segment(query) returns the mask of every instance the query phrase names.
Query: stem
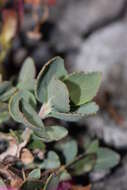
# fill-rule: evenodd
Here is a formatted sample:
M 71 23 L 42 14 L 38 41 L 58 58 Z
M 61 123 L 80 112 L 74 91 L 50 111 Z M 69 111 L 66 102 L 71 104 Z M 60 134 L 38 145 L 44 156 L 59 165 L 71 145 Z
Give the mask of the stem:
M 58 168 L 53 170 L 54 169 L 50 170 L 49 170 L 45 172 L 44 172 L 42 176 L 45 176 L 45 174 L 51 174 L 55 173 L 53 174 L 58 175 L 65 170 L 66 170 L 70 167 L 76 162 L 84 157 L 88 155 L 92 155 L 90 154 L 84 153 L 78 156 L 72 161 L 65 165 L 63 165 Z
M 70 167 L 76 162 L 81 159 L 85 156 L 87 156 L 87 154 L 85 153 L 83 154 L 82 154 L 78 156 L 72 161 L 67 164 L 60 167 L 56 172 L 57 176 L 59 174 Z

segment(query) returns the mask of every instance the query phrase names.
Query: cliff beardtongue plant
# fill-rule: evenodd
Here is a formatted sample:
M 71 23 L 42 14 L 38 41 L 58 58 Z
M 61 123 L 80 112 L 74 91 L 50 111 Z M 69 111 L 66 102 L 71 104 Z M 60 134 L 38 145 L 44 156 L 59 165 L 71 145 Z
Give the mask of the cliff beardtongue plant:
M 101 73 L 97 72 L 86 73 L 82 72 L 69 74 L 64 67 L 64 60 L 59 57 L 55 57 L 48 62 L 42 69 L 36 79 L 35 76 L 36 72 L 34 62 L 30 57 L 26 59 L 23 65 L 18 78 L 16 86 L 14 86 L 10 81 L 2 81 L 0 84 L 0 96 L 1 112 L 0 119 L 1 123 L 9 122 L 11 118 L 15 122 L 22 124 L 22 130 L 17 130 L 17 134 L 14 130 L 9 134 L 16 138 L 17 146 L 18 147 L 15 155 L 13 155 L 23 162 L 22 169 L 24 172 L 25 177 L 22 178 L 20 186 L 20 190 L 25 190 L 29 189 L 34 190 L 57 190 L 59 183 L 69 180 L 74 176 L 81 175 L 92 170 L 100 170 L 109 169 L 117 165 L 119 161 L 119 155 L 110 149 L 99 147 L 98 141 L 90 142 L 82 146 L 83 152 L 79 156 L 78 151 L 78 142 L 69 135 L 67 128 L 57 125 L 45 126 L 43 121 L 47 118 L 55 118 L 67 121 L 77 121 L 88 115 L 95 114 L 99 108 L 93 100 L 99 88 L 101 81 Z M 26 147 L 25 151 L 30 156 L 30 151 L 34 153 L 36 151 L 38 158 L 37 160 L 32 158 L 30 163 L 26 162 L 26 156 L 22 154 L 22 148 Z M 56 152 L 61 152 L 65 160 L 63 161 Z M 54 142 L 50 148 L 45 145 L 50 142 Z M 4 161 L 5 155 L 0 155 L 0 160 Z M 9 151 L 7 151 L 6 155 L 7 157 Z

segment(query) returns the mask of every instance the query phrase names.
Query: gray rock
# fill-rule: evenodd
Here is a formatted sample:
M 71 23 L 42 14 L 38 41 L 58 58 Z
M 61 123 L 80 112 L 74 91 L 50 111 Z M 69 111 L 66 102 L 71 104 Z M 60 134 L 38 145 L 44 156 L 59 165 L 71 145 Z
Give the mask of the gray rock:
M 95 70 L 99 70 L 103 72 L 103 77 L 106 76 L 107 78 L 107 73 L 109 73 L 111 69 L 113 69 L 114 65 L 121 63 L 126 63 L 127 53 L 126 55 L 127 41 L 126 31 L 127 29 L 127 25 L 126 21 L 122 21 L 112 24 L 111 26 L 105 27 L 97 32 L 96 32 L 89 38 L 83 42 L 78 55 L 75 60 L 75 62 L 73 65 L 73 70 L 84 70 L 88 71 Z
M 52 43 L 56 45 L 58 50 L 61 51 L 72 48 L 77 48 L 79 47 L 82 40 L 81 38 L 82 34 L 83 34 L 87 33 L 90 29 L 97 25 L 106 21 L 107 20 L 117 17 L 122 10 L 124 4 L 126 0 L 77 0 L 73 0 L 69 1 L 59 1 L 58 5 L 54 11 L 52 11 L 52 15 L 56 14 L 55 16 L 53 16 L 54 21 L 56 19 L 58 23 L 56 28 L 53 34 L 52 35 Z M 57 13 L 56 13 L 56 9 L 58 10 Z
M 90 176 L 90 181 L 93 183 L 101 180 L 105 178 L 109 173 L 109 171 L 93 171 L 92 173 L 91 171 L 89 178 Z
M 92 136 L 96 136 L 101 139 L 106 143 L 115 147 L 116 148 L 127 148 L 127 121 L 126 117 L 127 109 L 127 78 L 127 38 L 126 33 L 127 27 L 126 20 L 115 23 L 93 34 L 89 39 L 82 43 L 81 49 L 77 57 L 72 56 L 73 63 L 73 70 L 95 71 L 96 70 L 102 71 L 103 75 L 103 80 L 102 85 L 100 91 L 102 94 L 100 96 L 104 101 L 104 95 L 106 89 L 111 95 L 110 101 L 110 105 L 114 108 L 119 116 L 122 116 L 123 120 L 122 124 L 117 123 L 111 116 L 107 110 L 101 110 L 97 116 L 89 118 L 84 121 L 87 123 L 89 132 Z
M 37 46 L 34 51 L 33 50 L 32 56 L 34 59 L 36 64 L 41 66 L 45 64 L 45 62 L 46 62 L 51 58 L 52 58 L 51 52 L 49 46 L 49 44 L 45 42 L 39 42 Z
M 97 114 L 97 116 L 89 118 L 90 119 L 85 120 L 89 127 L 88 128 L 89 134 L 93 137 L 97 137 L 102 140 L 107 144 L 115 147 L 116 148 L 120 149 L 121 148 L 126 148 L 127 146 L 127 129 L 126 127 L 122 127 L 116 124 L 115 122 L 108 118 L 107 120 L 102 114 Z
M 93 190 L 126 190 L 127 188 L 127 159 L 126 162 L 111 175 L 107 176 L 107 178 L 104 178 L 106 179 L 100 181 L 93 184 L 92 189 Z

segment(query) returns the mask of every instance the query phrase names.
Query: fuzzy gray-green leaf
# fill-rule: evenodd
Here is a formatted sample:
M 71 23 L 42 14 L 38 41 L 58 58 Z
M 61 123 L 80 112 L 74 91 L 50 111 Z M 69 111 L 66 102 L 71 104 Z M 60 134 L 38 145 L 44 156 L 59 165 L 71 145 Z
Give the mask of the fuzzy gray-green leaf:
M 7 90 L 7 91 L 0 95 L 0 101 L 5 101 L 9 100 L 10 97 L 15 93 L 17 89 L 14 87 L 12 87 Z
M 17 86 L 17 88 L 21 90 L 25 90 L 34 91 L 34 89 L 36 81 L 35 79 L 30 79 L 32 80 L 28 80 L 24 82 L 19 82 Z
M 78 73 L 74 73 L 67 76 L 64 81 L 65 82 L 67 86 L 69 91 L 70 97 L 72 101 L 75 105 L 81 105 L 86 103 L 90 101 L 95 97 L 97 92 L 100 85 L 101 79 L 101 73 L 97 72 L 90 73 L 86 74 L 82 72 Z
M 50 114 L 48 115 L 55 118 L 60 119 L 67 121 L 77 121 L 81 119 L 86 116 L 93 114 L 95 114 L 98 110 L 98 105 L 97 107 L 96 103 L 93 102 L 87 103 L 79 107 L 75 112 L 63 113 L 54 111 Z
M 83 115 L 87 115 L 85 116 L 89 115 L 94 114 L 98 111 L 99 108 L 98 105 L 94 102 L 90 102 L 88 103 L 87 103 L 83 105 L 82 105 L 77 109 L 76 113 Z
M 6 103 L 0 102 L 0 124 L 1 124 L 9 120 L 10 119 L 10 115 L 8 109 L 8 104 Z
M 60 161 L 58 155 L 53 151 L 49 151 L 47 157 L 42 164 L 41 166 L 40 164 L 40 168 L 43 169 L 55 169 L 60 167 Z
M 72 164 L 70 168 L 72 173 L 72 174 L 77 175 L 81 175 L 87 172 L 89 172 L 94 168 L 96 161 L 96 155 L 94 154 L 87 154 L 89 155 L 85 155 L 78 160 L 73 164 Z
M 34 126 L 38 127 L 39 128 L 44 129 L 44 126 L 40 118 L 37 113 L 33 108 L 27 101 L 23 100 L 22 101 L 22 111 L 25 117 L 29 122 L 30 123 Z
M 104 170 L 112 168 L 118 164 L 120 159 L 120 158 L 119 154 L 115 152 L 110 149 L 106 148 L 99 148 L 97 152 L 97 161 L 95 167 L 96 170 Z
M 44 65 L 37 78 L 37 82 L 35 90 L 35 94 L 36 94 L 38 100 L 42 103 L 43 103 L 47 102 L 48 98 L 48 86 L 53 76 L 56 76 L 57 78 L 61 78 L 67 75 L 67 72 L 64 67 L 64 61 L 63 59 L 59 57 L 56 57 L 52 59 L 46 64 Z
M 98 151 L 99 147 L 99 141 L 97 140 L 95 140 L 91 142 L 88 146 L 86 152 L 88 154 L 92 153 L 96 153 Z
M 71 162 L 76 157 L 78 150 L 77 144 L 75 140 L 71 139 L 67 139 L 69 140 L 65 140 L 61 142 L 55 146 L 58 150 L 62 152 L 65 158 L 66 162 L 67 163 Z
M 12 87 L 12 86 L 11 82 L 5 81 L 3 82 L 1 82 L 0 85 L 0 101 L 6 101 L 13 95 L 16 90 L 16 88 Z
M 49 139 L 48 141 L 50 142 L 53 141 L 58 141 L 67 136 L 68 132 L 66 128 L 56 125 L 57 126 L 54 126 L 46 127 L 46 133 Z
M 19 80 L 17 81 L 24 83 L 27 81 L 30 81 L 35 78 L 36 70 L 35 72 L 35 67 L 33 59 L 29 57 L 29 58 L 26 59 L 25 62 L 24 62 L 19 75 Z
M 33 91 L 34 90 L 35 82 L 35 76 L 36 72 L 34 63 L 33 59 L 29 57 L 29 58 L 26 59 L 22 67 L 20 72 L 19 77 L 17 88 L 20 89 L 29 90 Z
M 69 101 L 69 94 L 68 90 L 66 86 L 63 82 L 59 80 L 54 77 L 53 77 L 51 81 L 48 86 L 48 100 L 51 100 L 51 104 L 55 110 L 56 110 L 60 112 L 69 112 L 70 108 Z
M 11 99 L 9 103 L 9 110 L 10 114 L 14 120 L 23 124 L 29 127 L 35 131 L 35 133 L 37 133 L 43 137 L 44 138 L 48 138 L 45 135 L 45 130 L 44 125 L 40 118 L 36 112 L 33 107 L 33 103 L 35 100 L 33 94 L 27 91 L 19 91 L 14 94 L 14 95 Z M 20 103 L 22 106 L 22 111 L 20 108 Z
M 10 119 L 10 115 L 8 111 L 3 111 L 5 112 L 0 112 L 0 124 L 1 124 L 9 120 Z
M 30 103 L 31 104 L 35 104 L 36 102 L 33 95 L 31 95 L 33 94 L 27 91 L 17 91 L 11 98 L 9 102 L 9 112 L 11 116 L 15 121 L 20 122 L 22 123 L 24 119 L 23 120 L 23 116 L 20 115 L 22 115 L 21 113 L 21 109 L 20 111 L 19 105 L 22 99 L 25 99 L 25 101 Z

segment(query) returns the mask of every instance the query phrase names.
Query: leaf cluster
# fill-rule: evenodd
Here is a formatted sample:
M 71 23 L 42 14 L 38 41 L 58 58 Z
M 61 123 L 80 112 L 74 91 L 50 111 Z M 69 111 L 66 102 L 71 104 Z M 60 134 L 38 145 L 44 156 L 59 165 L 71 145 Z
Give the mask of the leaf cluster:
M 38 162 L 33 162 L 32 165 L 26 165 L 25 168 L 31 170 L 21 188 L 26 190 L 36 186 L 36 190 L 42 188 L 45 190 L 51 190 L 53 186 L 55 190 L 56 189 L 60 181 L 69 180 L 71 176 L 80 175 L 95 170 L 110 169 L 119 163 L 119 155 L 110 149 L 100 147 L 98 141 L 94 141 L 90 143 L 81 155 L 78 154 L 78 144 L 73 138 L 65 138 L 68 134 L 67 128 L 57 125 L 46 126 L 44 120 L 47 118 L 55 118 L 67 121 L 77 121 L 89 115 L 94 114 L 98 111 L 98 105 L 93 100 L 99 88 L 101 81 L 101 73 L 97 72 L 86 73 L 82 72 L 76 73 L 68 73 L 64 65 L 64 60 L 59 57 L 55 57 L 43 66 L 36 78 L 36 73 L 35 64 L 31 58 L 26 59 L 21 69 L 16 85 L 8 81 L 2 81 L 0 84 L 0 121 L 1 123 L 9 121 L 10 119 L 21 124 L 32 132 L 31 135 L 31 140 L 28 146 L 30 150 L 34 149 L 38 149 L 45 153 L 46 149 L 46 144 L 50 142 L 55 142 L 53 149 L 46 152 L 43 159 Z M 46 171 L 49 177 L 42 183 L 43 176 L 42 174 Z M 57 152 L 62 152 L 64 159 L 64 163 L 62 160 Z M 60 141 L 59 144 L 55 141 Z

